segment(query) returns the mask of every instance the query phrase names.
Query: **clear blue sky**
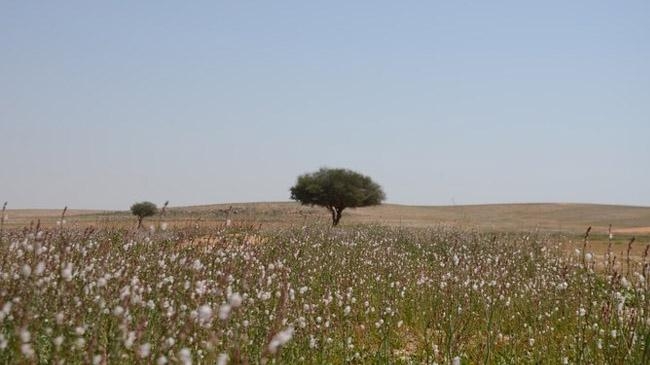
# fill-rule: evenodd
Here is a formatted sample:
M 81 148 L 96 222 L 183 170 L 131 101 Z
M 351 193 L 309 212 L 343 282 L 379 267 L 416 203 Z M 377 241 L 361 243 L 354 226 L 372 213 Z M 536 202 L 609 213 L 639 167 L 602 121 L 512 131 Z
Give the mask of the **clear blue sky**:
M 134 200 L 171 201 L 172 205 L 288 200 L 288 190 L 298 174 L 324 166 L 353 168 L 369 175 L 383 186 L 389 202 L 409 204 L 456 204 L 512 202 L 590 202 L 650 205 L 650 1 L 588 1 L 210 1 L 174 2 L 4 1 L 0 2 L 0 198 L 14 208 L 51 207 L 126 209 Z

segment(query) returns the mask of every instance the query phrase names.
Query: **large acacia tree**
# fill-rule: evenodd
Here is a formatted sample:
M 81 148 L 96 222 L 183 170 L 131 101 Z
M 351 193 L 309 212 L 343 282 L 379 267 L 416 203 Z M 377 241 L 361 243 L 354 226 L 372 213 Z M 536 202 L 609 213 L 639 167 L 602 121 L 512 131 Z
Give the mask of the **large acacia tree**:
M 344 209 L 377 205 L 385 199 L 385 195 L 380 185 L 372 181 L 370 177 L 361 174 L 347 169 L 338 169 L 322 168 L 316 172 L 304 174 L 299 176 L 296 183 L 290 190 L 292 199 L 297 201 L 304 205 L 319 206 L 327 208 L 331 213 L 333 227 L 338 224 Z
M 144 202 L 139 202 L 135 203 L 131 206 L 130 210 L 132 214 L 138 217 L 138 229 L 141 228 L 143 219 L 146 217 L 152 216 L 156 214 L 158 210 L 157 207 L 154 203 L 146 201 L 142 201 Z

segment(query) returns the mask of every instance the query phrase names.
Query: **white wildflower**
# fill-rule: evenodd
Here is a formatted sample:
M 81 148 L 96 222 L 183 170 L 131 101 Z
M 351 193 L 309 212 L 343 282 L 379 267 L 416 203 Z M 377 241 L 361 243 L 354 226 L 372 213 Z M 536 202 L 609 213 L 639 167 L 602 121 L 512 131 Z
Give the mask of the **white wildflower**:
M 276 334 L 268 345 L 268 349 L 270 353 L 274 354 L 277 352 L 278 348 L 290 341 L 293 335 L 294 331 L 293 327 L 290 327 L 281 331 Z
M 192 358 L 190 349 L 186 348 L 182 348 L 178 353 L 178 357 L 180 362 L 184 365 L 191 365 L 192 363 Z
M 192 267 L 195 271 L 199 271 L 203 269 L 204 266 L 203 265 L 199 259 L 197 259 L 193 262 Z
M 43 262 L 39 262 L 36 267 L 35 272 L 36 275 L 40 275 L 44 272 L 45 268 L 45 264 Z
M 21 272 L 23 276 L 27 278 L 28 277 L 31 275 L 32 270 L 30 266 L 26 264 L 22 266 Z
M 232 293 L 229 298 L 229 303 L 232 308 L 236 308 L 240 306 L 241 306 L 243 300 L 241 295 L 239 293 L 235 292 L 236 293 Z
M 118 305 L 113 310 L 113 314 L 116 316 L 120 316 L 124 313 L 124 309 L 123 307 Z
M 145 343 L 138 347 L 138 354 L 140 358 L 145 358 L 149 357 L 151 350 L 151 346 L 149 343 Z
M 27 329 L 23 328 L 19 331 L 19 336 L 22 342 L 25 343 L 30 342 L 31 338 L 31 334 L 30 333 Z
M 34 357 L 35 353 L 30 343 L 25 343 L 21 345 L 21 351 L 24 356 L 28 358 L 30 358 Z
M 228 319 L 229 316 L 231 311 L 231 305 L 227 304 L 222 304 L 219 309 L 219 313 L 218 315 L 221 320 L 225 320 Z
M 135 341 L 136 337 L 136 333 L 132 331 L 128 333 L 127 337 L 124 342 L 124 344 L 125 348 L 130 349 L 133 345 Z
M 67 281 L 71 281 L 73 276 L 73 267 L 71 263 L 67 263 L 61 271 L 61 275 L 64 280 Z
M 9 301 L 5 303 L 2 308 L 2 311 L 1 311 L 4 316 L 8 316 L 10 314 L 13 304 L 13 303 Z
M 228 354 L 224 353 L 222 353 L 218 355 L 217 360 L 217 365 L 225 365 L 227 364 L 229 359 Z
M 625 276 L 621 277 L 620 282 L 623 287 L 627 289 L 630 287 L 630 283 Z
M 57 348 L 61 346 L 62 345 L 64 341 L 64 337 L 63 336 L 59 336 L 54 339 L 54 343 Z
M 206 324 L 211 321 L 213 314 L 212 308 L 209 305 L 205 304 L 207 305 L 202 305 L 198 310 L 198 318 L 200 323 Z

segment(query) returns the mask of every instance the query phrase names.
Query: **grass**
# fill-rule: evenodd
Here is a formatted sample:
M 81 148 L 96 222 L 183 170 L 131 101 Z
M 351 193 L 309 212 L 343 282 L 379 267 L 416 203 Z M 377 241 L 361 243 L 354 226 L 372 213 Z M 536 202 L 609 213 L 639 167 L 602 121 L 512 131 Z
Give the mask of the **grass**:
M 413 227 L 425 227 L 441 224 L 452 225 L 464 228 L 479 228 L 484 231 L 519 232 L 536 231 L 534 230 L 582 234 L 587 226 L 592 226 L 594 234 L 607 234 L 609 224 L 613 225 L 614 232 L 627 235 L 650 235 L 650 207 L 642 207 L 588 204 L 508 204 L 452 206 L 412 206 L 385 204 L 380 206 L 345 210 L 342 224 L 379 223 L 390 226 Z M 297 225 L 318 220 L 326 224 L 329 218 L 328 212 L 321 208 L 311 208 L 288 202 L 254 203 L 226 204 L 168 208 L 166 219 L 171 223 L 185 224 L 189 223 L 202 224 L 230 218 L 234 221 L 258 224 L 272 228 Z M 128 211 L 88 211 L 78 210 L 67 213 L 68 220 L 87 225 L 119 225 L 129 228 L 135 221 Z M 55 224 L 61 212 L 57 210 L 8 210 L 9 219 L 6 224 L 13 227 L 21 227 L 40 219 L 42 224 L 51 226 Z
M 630 267 L 614 266 L 602 271 L 582 252 L 566 254 L 569 237 L 548 233 L 492 232 L 441 225 L 425 228 L 349 224 L 333 230 L 324 224 L 307 224 L 265 230 L 256 225 L 176 224 L 166 230 L 140 231 L 112 226 L 93 228 L 68 223 L 48 228 L 5 231 L 0 250 L 2 261 L 0 277 L 0 363 L 165 363 L 424 363 L 571 364 L 646 363 L 650 360 L 650 326 L 646 255 L 629 263 Z

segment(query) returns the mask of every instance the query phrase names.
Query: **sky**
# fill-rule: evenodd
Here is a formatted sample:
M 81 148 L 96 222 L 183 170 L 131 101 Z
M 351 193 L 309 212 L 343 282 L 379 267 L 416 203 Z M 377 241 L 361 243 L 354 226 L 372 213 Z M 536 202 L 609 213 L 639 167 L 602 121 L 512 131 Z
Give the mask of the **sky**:
M 127 209 L 133 201 L 147 200 L 176 206 L 232 202 L 285 201 L 297 176 L 324 166 L 350 168 L 370 176 L 383 187 L 389 203 L 436 205 L 532 202 L 572 202 L 650 205 L 650 1 L 376 1 L 139 1 L 135 2 L 41 1 L 0 1 L 0 201 L 9 201 L 9 208 L 52 208 Z

